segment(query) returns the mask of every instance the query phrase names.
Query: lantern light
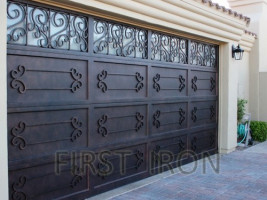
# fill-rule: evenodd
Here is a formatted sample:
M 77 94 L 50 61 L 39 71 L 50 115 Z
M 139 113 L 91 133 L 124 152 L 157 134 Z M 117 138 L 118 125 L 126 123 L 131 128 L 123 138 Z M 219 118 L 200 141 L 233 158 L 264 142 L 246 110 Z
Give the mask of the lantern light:
M 233 44 L 232 49 L 232 58 L 235 58 L 235 60 L 242 60 L 243 55 L 244 51 L 245 50 L 241 49 L 240 45 L 238 44 L 237 48 L 236 46 L 235 48 Z

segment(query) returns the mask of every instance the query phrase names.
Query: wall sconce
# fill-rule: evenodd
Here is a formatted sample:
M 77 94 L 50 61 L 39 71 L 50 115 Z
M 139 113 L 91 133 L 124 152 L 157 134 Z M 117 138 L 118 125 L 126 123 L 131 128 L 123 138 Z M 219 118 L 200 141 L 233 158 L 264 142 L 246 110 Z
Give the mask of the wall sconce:
M 232 49 L 232 58 L 235 58 L 235 60 L 242 60 L 243 55 L 244 51 L 245 50 L 241 49 L 240 45 L 238 44 L 237 48 L 236 46 L 235 48 L 233 44 Z

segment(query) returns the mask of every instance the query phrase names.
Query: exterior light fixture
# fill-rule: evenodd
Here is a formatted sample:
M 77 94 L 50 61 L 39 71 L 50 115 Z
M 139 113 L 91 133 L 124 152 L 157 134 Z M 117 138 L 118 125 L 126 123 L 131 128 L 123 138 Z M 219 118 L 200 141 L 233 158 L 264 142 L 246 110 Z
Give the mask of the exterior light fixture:
M 232 58 L 235 58 L 235 60 L 242 60 L 243 55 L 244 51 L 243 48 L 242 50 L 239 44 L 238 45 L 236 48 L 233 44 L 232 49 Z

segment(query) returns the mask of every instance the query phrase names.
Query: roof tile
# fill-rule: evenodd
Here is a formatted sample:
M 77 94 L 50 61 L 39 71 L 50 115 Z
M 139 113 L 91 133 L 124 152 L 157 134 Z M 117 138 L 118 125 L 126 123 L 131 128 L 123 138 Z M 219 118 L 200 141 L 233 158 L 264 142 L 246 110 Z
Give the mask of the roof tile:
M 223 12 L 228 12 L 229 15 L 235 15 L 233 16 L 238 17 L 243 20 L 246 21 L 247 24 L 251 23 L 250 22 L 250 18 L 245 16 L 242 14 L 232 10 L 233 9 L 227 9 L 226 7 L 222 6 L 221 6 L 217 3 L 213 3 L 212 0 L 202 0 L 203 5 L 204 4 L 207 4 L 207 2 L 209 6 L 212 7 L 216 7 L 216 9 L 221 10 L 221 8 Z

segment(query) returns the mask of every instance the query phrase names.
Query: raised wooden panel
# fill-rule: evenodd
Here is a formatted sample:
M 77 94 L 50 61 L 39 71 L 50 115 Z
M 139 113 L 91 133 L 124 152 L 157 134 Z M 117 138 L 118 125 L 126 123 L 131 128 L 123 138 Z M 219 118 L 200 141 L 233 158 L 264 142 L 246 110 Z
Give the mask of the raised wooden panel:
M 129 141 L 138 139 L 146 136 L 147 124 L 147 109 L 145 105 L 140 105 L 136 106 L 119 106 L 99 107 L 95 107 L 93 115 L 93 121 L 92 128 L 93 130 L 90 135 L 90 145 L 97 146 L 105 145 L 110 144 L 121 143 Z
M 206 130 L 194 133 L 190 135 L 190 139 L 189 142 L 191 150 L 195 152 L 195 153 L 199 153 L 212 150 L 217 148 L 217 133 L 216 129 L 209 129 L 211 130 Z
M 187 96 L 187 70 L 176 69 L 161 67 L 153 67 L 152 69 L 151 76 L 152 80 L 151 81 L 150 79 L 152 88 L 150 88 L 152 97 L 162 98 L 171 97 L 180 97 Z
M 88 92 L 87 61 L 83 61 L 63 59 L 36 57 L 22 56 L 8 55 L 8 103 L 10 104 L 14 103 L 18 104 L 27 102 L 28 104 L 35 103 L 42 104 L 40 103 L 75 101 L 88 100 Z
M 126 179 L 131 178 L 147 171 L 147 153 L 145 144 L 140 144 L 140 145 L 128 147 L 126 148 L 113 150 L 97 156 L 98 157 L 95 163 L 95 167 L 97 171 L 97 173 L 92 180 L 92 184 L 94 189 L 98 189 L 108 187 L 113 184 L 119 184 L 117 183 Z
M 201 101 L 197 102 L 191 102 L 189 108 L 190 106 L 189 112 L 190 110 L 190 125 L 191 127 L 203 125 L 217 122 L 217 105 L 216 101 Z
M 150 159 L 149 159 L 152 172 L 156 174 L 155 168 L 157 168 L 163 165 L 172 164 L 175 166 L 179 165 L 180 161 L 187 158 L 186 151 L 188 150 L 187 143 L 187 135 L 182 135 L 182 136 L 170 138 L 171 139 L 166 139 L 152 142 L 150 148 L 149 153 Z
M 217 82 L 216 73 L 212 72 L 195 71 L 191 71 L 190 84 L 190 90 L 191 96 L 203 96 L 216 95 L 217 87 Z
M 150 120 L 151 130 L 151 134 L 156 134 L 168 132 L 186 128 L 187 126 L 187 103 L 165 103 L 161 104 L 153 104 L 152 109 L 152 115 Z
M 40 200 L 54 199 L 61 198 L 67 195 L 72 196 L 70 195 L 75 194 L 78 192 L 85 191 L 89 191 L 88 179 L 88 175 L 87 171 L 83 171 L 80 167 L 76 165 L 72 165 L 72 162 L 69 160 L 65 160 L 61 167 L 59 169 L 59 174 L 56 173 L 55 166 L 55 162 L 42 165 L 22 169 L 15 171 L 10 171 L 9 174 L 10 200 L 23 200 L 27 199 Z M 79 163 L 79 159 L 77 162 Z
M 41 157 L 45 155 L 54 155 L 55 151 L 76 148 L 86 147 L 88 142 L 88 109 L 77 109 L 75 110 L 58 110 L 33 112 L 15 113 L 10 113 L 8 116 L 8 127 L 9 161 L 18 160 L 24 160 L 24 159 Z
M 120 100 L 130 99 L 143 98 L 147 97 L 147 67 L 145 66 L 132 64 L 132 65 L 112 63 L 98 62 L 93 62 L 93 74 L 91 77 L 93 83 L 92 88 L 93 86 L 94 95 L 93 95 L 96 100 L 104 101 L 108 101 L 122 99 Z

